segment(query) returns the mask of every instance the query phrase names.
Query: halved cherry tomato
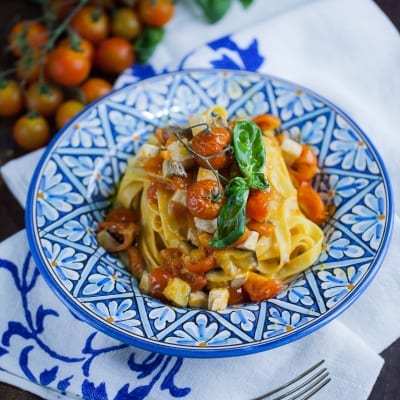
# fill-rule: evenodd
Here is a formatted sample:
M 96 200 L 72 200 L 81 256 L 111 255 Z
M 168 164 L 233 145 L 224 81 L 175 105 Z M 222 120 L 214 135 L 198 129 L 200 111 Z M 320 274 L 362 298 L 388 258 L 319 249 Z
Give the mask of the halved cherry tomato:
M 128 7 L 122 7 L 115 12 L 112 17 L 111 22 L 111 31 L 113 35 L 124 38 L 128 40 L 132 40 L 136 38 L 140 33 L 142 28 L 141 26 L 141 22 L 136 12 L 132 8 Z
M 138 217 L 137 213 L 132 209 L 128 209 L 124 207 L 118 207 L 111 209 L 105 218 L 105 221 L 110 222 L 137 222 L 139 218 Z
M 229 132 L 226 128 L 218 126 L 211 126 L 209 130 L 205 130 L 194 137 L 191 144 L 193 151 L 194 151 L 201 156 L 208 157 L 208 160 L 214 169 L 222 169 L 228 166 L 231 161 L 231 157 L 228 151 L 224 151 L 228 147 L 231 142 L 231 136 Z M 196 163 L 202 167 L 209 168 L 208 164 L 203 160 L 198 157 L 195 157 Z
M 138 11 L 141 20 L 147 25 L 152 26 L 159 27 L 163 26 L 171 20 L 174 14 L 174 7 L 173 3 L 169 0 L 141 0 Z
M 56 128 L 60 129 L 70 121 L 77 114 L 85 108 L 84 104 L 79 101 L 75 100 L 68 100 L 61 104 L 56 113 L 55 118 Z
M 216 266 L 216 261 L 213 252 L 206 252 L 205 249 L 200 248 L 196 248 L 190 252 L 190 254 L 182 256 L 183 263 L 185 268 L 191 272 L 198 273 L 203 273 L 208 271 L 212 269 Z
M 61 47 L 57 47 L 54 51 L 49 54 L 48 60 L 46 65 L 46 69 L 49 76 L 53 81 L 64 86 L 73 86 L 81 84 L 89 75 L 91 64 L 87 56 L 82 52 L 73 50 L 72 48 Z
M 291 174 L 298 182 L 311 180 L 318 172 L 317 158 L 315 154 L 312 150 L 308 145 L 302 144 L 302 153 L 295 161 L 289 169 L 289 171 Z
M 261 301 L 266 300 L 276 295 L 280 291 L 283 286 L 283 282 L 279 280 L 267 278 L 257 273 L 253 272 L 249 272 L 248 277 L 243 286 L 252 301 Z
M 107 250 L 110 252 L 118 252 L 126 250 L 132 245 L 139 231 L 139 228 L 137 224 L 131 222 L 127 222 L 101 221 L 98 225 L 98 233 L 105 229 L 113 237 L 117 239 L 117 244 L 108 247 Z
M 248 294 L 241 286 L 236 288 L 234 287 L 229 287 L 229 297 L 228 304 L 231 305 L 242 304 L 249 301 L 250 299 Z
M 150 293 L 152 297 L 157 298 L 163 300 L 164 298 L 163 291 L 167 285 L 169 281 L 174 277 L 171 272 L 161 267 L 157 267 L 152 270 L 149 274 L 149 279 Z
M 327 210 L 325 205 L 323 201 L 318 192 L 314 190 L 309 182 L 302 181 L 297 189 L 298 191 L 298 202 L 300 208 L 307 217 L 315 223 L 320 224 L 326 220 L 327 216 Z
M 208 282 L 206 278 L 202 273 L 185 272 L 180 275 L 180 278 L 186 281 L 191 286 L 191 290 L 193 291 L 197 291 L 202 289 L 206 286 Z
M 274 227 L 272 223 L 266 222 L 259 222 L 255 220 L 249 220 L 246 225 L 248 229 L 254 231 L 258 232 L 260 236 L 271 236 L 274 230 Z
M 262 131 L 271 130 L 275 130 L 279 128 L 281 124 L 280 118 L 276 116 L 271 114 L 261 114 L 252 118 L 253 122 L 257 124 L 260 128 Z
M 196 182 L 188 188 L 187 193 L 186 204 L 189 211 L 194 217 L 205 219 L 213 219 L 217 217 L 223 204 L 221 199 L 215 199 L 219 190 L 218 184 L 215 180 L 207 179 L 205 180 L 201 180 Z
M 260 222 L 264 221 L 268 213 L 269 207 L 270 191 L 264 191 L 257 189 L 251 189 L 247 202 L 246 207 L 246 213 L 248 217 Z
M 90 78 L 81 85 L 81 89 L 85 97 L 85 102 L 90 103 L 102 97 L 108 93 L 112 90 L 112 86 L 109 82 L 104 79 L 100 78 Z
M 95 53 L 95 65 L 103 72 L 111 74 L 118 74 L 131 66 L 134 61 L 134 53 L 132 45 L 128 40 L 121 37 L 111 37 L 102 41 L 98 46 Z
M 23 110 L 24 106 L 24 97 L 22 89 L 18 83 L 14 80 L 0 80 L 0 117 L 6 117 L 15 116 Z
M 63 100 L 63 93 L 61 89 L 53 85 L 38 83 L 40 82 L 33 82 L 28 88 L 26 94 L 27 104 L 30 110 L 35 111 L 40 114 L 47 117 L 53 115 L 57 110 L 61 104 Z
M 128 257 L 129 266 L 129 270 L 132 274 L 134 277 L 139 278 L 141 277 L 143 273 L 146 269 L 146 265 L 142 255 L 140 251 L 137 247 L 129 247 L 127 251 Z
M 8 40 L 10 49 L 15 56 L 20 57 L 28 50 L 42 49 L 48 41 L 49 37 L 49 32 L 45 25 L 35 21 L 24 20 L 17 23 L 11 30 Z
M 182 252 L 177 248 L 166 248 L 160 251 L 160 266 L 172 273 L 175 276 L 179 276 L 181 272 L 182 268 Z
M 25 150 L 31 151 L 39 148 L 45 145 L 49 142 L 50 138 L 50 130 L 49 125 L 45 118 L 36 113 L 30 113 L 19 118 L 15 123 L 13 129 L 13 137 L 18 146 Z
M 94 5 L 87 5 L 78 11 L 71 21 L 70 25 L 72 29 L 74 29 L 82 38 L 86 39 L 95 44 L 99 43 L 107 37 L 109 33 L 109 18 L 106 12 L 101 8 Z

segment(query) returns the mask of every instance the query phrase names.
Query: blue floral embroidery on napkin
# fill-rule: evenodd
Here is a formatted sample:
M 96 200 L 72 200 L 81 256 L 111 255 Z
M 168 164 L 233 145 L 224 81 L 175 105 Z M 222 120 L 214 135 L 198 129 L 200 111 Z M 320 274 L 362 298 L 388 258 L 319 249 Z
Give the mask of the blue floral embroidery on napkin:
M 37 283 L 41 278 L 39 272 L 34 264 L 30 253 L 28 253 L 20 271 L 14 263 L 4 259 L 0 259 L 0 268 L 9 272 L 15 285 L 15 289 L 20 295 L 24 313 L 22 321 L 9 321 L 7 329 L 1 333 L 0 359 L 8 355 L 17 357 L 21 375 L 26 377 L 30 381 L 60 392 L 66 394 L 73 380 L 81 381 L 81 393 L 73 393 L 85 399 L 112 400 L 145 400 L 151 393 L 157 384 L 162 390 L 167 392 L 171 398 L 181 398 L 187 396 L 191 391 L 190 387 L 179 388 L 174 381 L 183 363 L 183 359 L 154 353 L 142 352 L 122 343 L 118 342 L 106 347 L 96 347 L 94 341 L 100 333 L 93 331 L 89 334 L 81 351 L 82 357 L 71 357 L 60 353 L 58 349 L 51 348 L 42 341 L 41 337 L 45 332 L 48 325 L 45 321 L 49 318 L 59 318 L 60 314 L 55 309 L 47 308 L 40 304 L 34 311 L 28 300 L 28 296 L 32 296 L 37 287 Z M 111 394 L 107 392 L 107 382 L 94 382 L 91 373 L 92 364 L 101 356 L 118 351 L 124 351 L 127 359 L 126 368 L 127 373 L 134 372 L 135 379 L 127 376 L 127 381 L 131 381 L 120 388 L 117 393 Z M 36 352 L 40 352 L 40 358 L 45 357 L 48 366 L 39 371 L 33 371 L 33 357 L 38 357 Z M 76 364 L 77 375 L 63 375 L 63 365 Z M 20 342 L 11 340 L 15 336 L 25 339 L 22 349 L 17 346 Z M 79 319 L 71 313 L 74 323 L 79 324 Z M 145 383 L 139 384 L 140 379 Z M 143 359 L 143 354 L 148 355 Z M 52 366 L 48 367 L 49 362 Z
M 207 55 L 205 60 L 199 60 L 201 63 L 206 62 L 208 67 L 232 69 L 239 70 L 258 71 L 265 62 L 266 58 L 259 50 L 259 41 L 254 37 L 247 46 L 242 46 L 235 42 L 234 38 L 230 34 L 219 39 L 210 42 L 204 47 L 208 49 Z M 192 56 L 196 57 L 198 50 L 195 50 L 184 57 L 179 65 L 179 69 L 184 69 L 188 61 Z

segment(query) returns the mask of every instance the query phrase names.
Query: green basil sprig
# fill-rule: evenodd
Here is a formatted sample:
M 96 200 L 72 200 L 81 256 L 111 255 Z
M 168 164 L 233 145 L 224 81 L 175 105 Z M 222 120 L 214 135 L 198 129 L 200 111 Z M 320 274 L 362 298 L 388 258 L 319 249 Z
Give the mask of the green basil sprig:
M 246 205 L 249 193 L 249 188 L 244 178 L 240 177 L 235 177 L 229 181 L 225 193 L 227 200 L 222 207 L 217 222 L 217 229 L 210 243 L 213 247 L 219 248 L 223 248 L 235 242 L 243 234 L 246 221 Z
M 261 130 L 254 122 L 242 120 L 236 123 L 233 133 L 233 142 L 234 154 L 241 172 L 251 188 L 256 188 L 262 190 L 266 190 L 268 187 L 264 172 L 266 160 Z
M 223 248 L 232 244 L 245 232 L 246 224 L 246 205 L 250 190 L 253 188 L 265 190 L 269 187 L 264 174 L 266 159 L 261 129 L 253 121 L 238 121 L 235 126 L 232 139 L 235 157 L 243 177 L 236 177 L 230 180 L 225 191 L 226 201 L 221 208 L 217 221 L 217 229 L 209 243 L 216 248 Z

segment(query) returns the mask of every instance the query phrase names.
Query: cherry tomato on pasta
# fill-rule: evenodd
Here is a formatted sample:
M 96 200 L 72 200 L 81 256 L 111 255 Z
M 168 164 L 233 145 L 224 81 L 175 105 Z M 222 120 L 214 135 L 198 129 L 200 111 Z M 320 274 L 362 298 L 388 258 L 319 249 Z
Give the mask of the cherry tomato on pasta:
M 45 145 L 49 142 L 50 138 L 50 130 L 49 125 L 45 118 L 36 113 L 30 113 L 17 119 L 14 125 L 13 130 L 13 136 L 14 140 L 20 148 L 24 149 L 29 151 L 37 149 Z
M 213 252 L 208 253 L 203 249 L 199 248 L 195 248 L 197 249 L 192 250 L 189 254 L 182 257 L 185 268 L 191 272 L 198 273 L 203 273 L 208 271 L 212 269 L 216 266 L 216 262 Z
M 107 215 L 105 219 L 105 221 L 110 222 L 137 222 L 138 220 L 138 216 L 136 212 L 132 209 L 130 209 L 123 207 L 116 207 L 111 210 Z
M 0 83 L 0 117 L 8 117 L 15 116 L 23 110 L 24 106 L 24 97 L 23 92 L 19 84 L 14 80 L 2 80 Z
M 150 26 L 159 27 L 163 26 L 171 20 L 174 14 L 174 7 L 173 3 L 169 0 L 141 0 L 139 4 L 139 15 L 141 19 L 145 24 Z
M 160 299 L 164 299 L 163 291 L 169 282 L 173 277 L 172 273 L 165 269 L 160 267 L 156 267 L 149 274 L 149 280 L 150 292 L 151 296 Z
M 218 126 L 211 126 L 209 130 L 206 130 L 193 137 L 191 144 L 193 151 L 200 155 L 200 156 L 207 157 L 212 167 L 219 170 L 225 168 L 232 161 L 229 152 L 223 150 L 227 148 L 231 142 L 231 136 L 229 132 L 226 128 Z M 198 157 L 195 157 L 196 163 L 202 167 L 209 168 L 208 164 L 202 159 Z
M 308 218 L 317 224 L 320 224 L 326 220 L 327 214 L 327 210 L 325 205 L 322 199 L 318 193 L 314 190 L 309 182 L 302 181 L 297 189 L 299 207 Z
M 222 201 L 216 198 L 219 190 L 218 184 L 215 180 L 207 179 L 205 180 L 201 180 L 196 182 L 188 188 L 187 193 L 186 205 L 190 213 L 195 217 L 203 219 L 213 219 L 217 217 L 222 206 Z
M 82 38 L 86 39 L 95 44 L 96 44 L 103 40 L 108 36 L 110 27 L 109 26 L 109 18 L 106 12 L 101 8 L 94 5 L 87 5 L 78 11 L 71 21 L 70 25 L 72 29 L 74 29 Z
M 276 295 L 281 289 L 283 285 L 282 281 L 274 279 L 270 279 L 263 276 L 257 273 L 253 272 L 249 272 L 248 277 L 243 286 L 252 301 L 262 301 L 272 297 Z
M 260 222 L 263 222 L 267 216 L 269 207 L 268 207 L 270 195 L 270 191 L 264 191 L 257 189 L 252 189 L 249 195 L 246 206 L 246 213 L 248 217 Z
M 317 158 L 315 154 L 309 146 L 302 144 L 302 150 L 301 154 L 295 161 L 291 166 L 289 170 L 293 177 L 299 182 L 311 180 L 318 172 L 318 162 Z

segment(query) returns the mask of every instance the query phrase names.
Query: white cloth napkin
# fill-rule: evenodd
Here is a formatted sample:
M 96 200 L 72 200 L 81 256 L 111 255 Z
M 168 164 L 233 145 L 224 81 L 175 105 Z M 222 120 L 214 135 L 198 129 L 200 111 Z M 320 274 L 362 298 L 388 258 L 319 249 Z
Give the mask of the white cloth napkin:
M 117 399 L 172 399 L 178 397 L 193 399 L 250 399 L 283 383 L 321 359 L 325 358 L 332 382 L 316 395 L 315 399 L 367 399 L 384 361 L 378 354 L 400 336 L 400 324 L 397 309 L 400 299 L 400 272 L 394 268 L 399 257 L 400 222 L 397 208 L 392 243 L 379 273 L 365 293 L 339 318 L 305 338 L 276 349 L 252 355 L 219 360 L 182 359 L 154 354 L 124 345 L 96 331 L 73 316 L 44 283 L 30 257 L 24 230 L 0 244 L 0 287 L 8 289 L 0 291 L 0 379 L 38 394 L 46 399 L 75 398 Z M 190 2 L 182 2 L 163 44 L 153 57 L 151 66 L 126 72 L 118 81 L 119 86 L 144 76 L 169 69 L 223 65 L 250 68 L 292 80 L 312 89 L 336 103 L 356 120 L 368 134 L 382 155 L 393 183 L 400 166 L 396 151 L 396 127 L 400 125 L 399 107 L 400 103 L 400 39 L 398 33 L 370 0 L 354 0 L 284 1 L 278 2 L 259 0 L 244 14 L 237 4 L 221 23 L 211 27 L 190 16 Z M 27 188 L 34 167 L 42 152 L 38 151 L 6 165 L 1 171 L 6 182 L 22 205 L 25 201 Z M 223 40 L 200 46 L 206 40 L 212 40 L 233 32 L 237 32 Z M 399 187 L 394 186 L 395 199 L 400 200 Z M 189 36 L 183 33 L 194 32 Z

